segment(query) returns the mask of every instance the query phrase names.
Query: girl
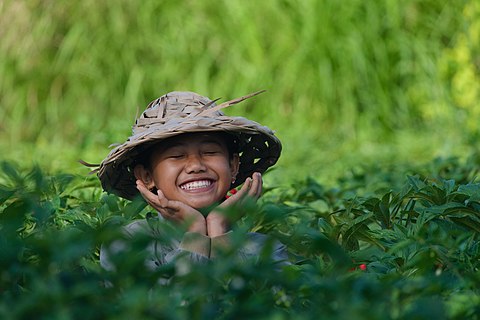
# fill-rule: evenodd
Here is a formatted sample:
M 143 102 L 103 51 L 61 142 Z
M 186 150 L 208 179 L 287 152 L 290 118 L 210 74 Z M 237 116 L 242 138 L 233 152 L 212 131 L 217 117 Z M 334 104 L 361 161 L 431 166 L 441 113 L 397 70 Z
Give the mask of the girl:
M 141 195 L 149 205 L 157 211 L 159 219 L 174 226 L 187 226 L 180 239 L 173 239 L 168 245 L 158 244 L 150 246 L 149 265 L 153 267 L 169 262 L 180 253 L 189 255 L 192 260 L 201 261 L 213 258 L 219 249 L 228 245 L 231 234 L 228 218 L 223 213 L 225 209 L 234 206 L 241 207 L 247 199 L 257 200 L 262 192 L 262 173 L 277 162 L 281 151 L 281 143 L 270 129 L 246 118 L 225 116 L 220 110 L 263 92 L 261 91 L 217 105 L 214 101 L 192 92 L 171 92 L 151 102 L 133 126 L 133 134 L 126 142 L 116 147 L 101 163 L 97 173 L 104 189 L 130 200 Z M 267 238 L 264 234 L 249 233 L 247 242 L 238 253 L 239 257 L 246 258 L 257 256 Z M 145 220 L 137 220 L 125 227 L 126 234 L 132 235 L 138 232 L 153 232 Z M 116 248 L 101 248 L 100 263 L 107 269 L 115 269 L 108 256 L 108 252 Z M 285 261 L 287 257 L 285 247 L 276 242 L 272 257 L 277 261 Z M 228 198 L 227 193 L 230 189 L 234 190 Z M 241 185 L 240 190 L 231 189 Z

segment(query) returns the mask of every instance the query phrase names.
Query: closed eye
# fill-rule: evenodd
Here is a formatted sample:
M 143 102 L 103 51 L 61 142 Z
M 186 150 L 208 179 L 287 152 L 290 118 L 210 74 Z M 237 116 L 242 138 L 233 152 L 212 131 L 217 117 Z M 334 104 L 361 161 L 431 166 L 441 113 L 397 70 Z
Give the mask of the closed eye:
M 184 157 L 184 155 L 182 154 L 171 154 L 167 156 L 167 158 L 172 159 L 180 159 Z
M 211 155 L 217 155 L 222 154 L 222 151 L 221 150 L 211 149 L 209 150 L 205 150 L 201 153 L 204 155 L 210 156 Z

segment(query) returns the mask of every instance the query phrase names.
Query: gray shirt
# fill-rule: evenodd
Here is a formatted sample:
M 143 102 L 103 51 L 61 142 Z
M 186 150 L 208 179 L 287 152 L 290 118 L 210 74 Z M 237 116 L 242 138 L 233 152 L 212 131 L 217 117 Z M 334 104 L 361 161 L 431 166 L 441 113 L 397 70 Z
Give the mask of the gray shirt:
M 210 237 L 197 233 L 187 232 L 179 237 L 174 237 L 166 243 L 155 238 L 161 231 L 145 219 L 141 219 L 132 222 L 123 228 L 127 238 L 132 237 L 137 234 L 141 233 L 148 236 L 152 236 L 152 241 L 147 248 L 147 259 L 145 262 L 148 268 L 152 270 L 161 265 L 171 262 L 180 255 L 194 262 L 201 263 L 215 258 L 221 250 L 228 250 L 230 244 L 235 234 L 231 231 L 217 237 Z M 269 236 L 259 233 L 247 233 L 241 247 L 236 251 L 236 256 L 240 261 L 244 261 L 252 259 L 257 260 L 267 243 L 271 246 L 271 258 L 279 266 L 289 264 L 286 246 L 277 241 L 272 240 Z M 119 240 L 112 243 L 108 248 L 102 246 L 100 252 L 100 263 L 103 268 L 113 272 L 116 268 L 109 257 L 110 254 L 121 252 L 126 247 L 124 241 Z M 159 218 L 155 223 L 168 223 Z

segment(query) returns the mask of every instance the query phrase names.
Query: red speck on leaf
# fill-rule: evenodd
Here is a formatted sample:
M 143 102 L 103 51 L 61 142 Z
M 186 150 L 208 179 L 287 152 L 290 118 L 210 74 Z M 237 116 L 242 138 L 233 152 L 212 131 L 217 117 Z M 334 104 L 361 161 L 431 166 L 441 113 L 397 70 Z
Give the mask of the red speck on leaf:
M 360 264 L 359 267 L 359 269 L 365 271 L 367 268 L 366 264 Z

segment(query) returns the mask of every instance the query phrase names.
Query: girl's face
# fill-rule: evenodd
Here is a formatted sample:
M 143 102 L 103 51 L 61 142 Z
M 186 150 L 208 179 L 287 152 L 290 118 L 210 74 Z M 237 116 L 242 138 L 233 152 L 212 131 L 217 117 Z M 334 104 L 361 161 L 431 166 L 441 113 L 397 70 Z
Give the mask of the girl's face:
M 225 140 L 221 135 L 213 133 L 193 133 L 179 135 L 168 139 L 153 148 L 150 158 L 150 168 L 144 168 L 144 173 L 142 179 L 149 189 L 155 187 L 163 192 L 166 199 L 180 201 L 196 209 L 204 208 L 222 200 L 229 189 L 234 178 L 238 172 L 239 160 L 238 154 L 230 155 Z

